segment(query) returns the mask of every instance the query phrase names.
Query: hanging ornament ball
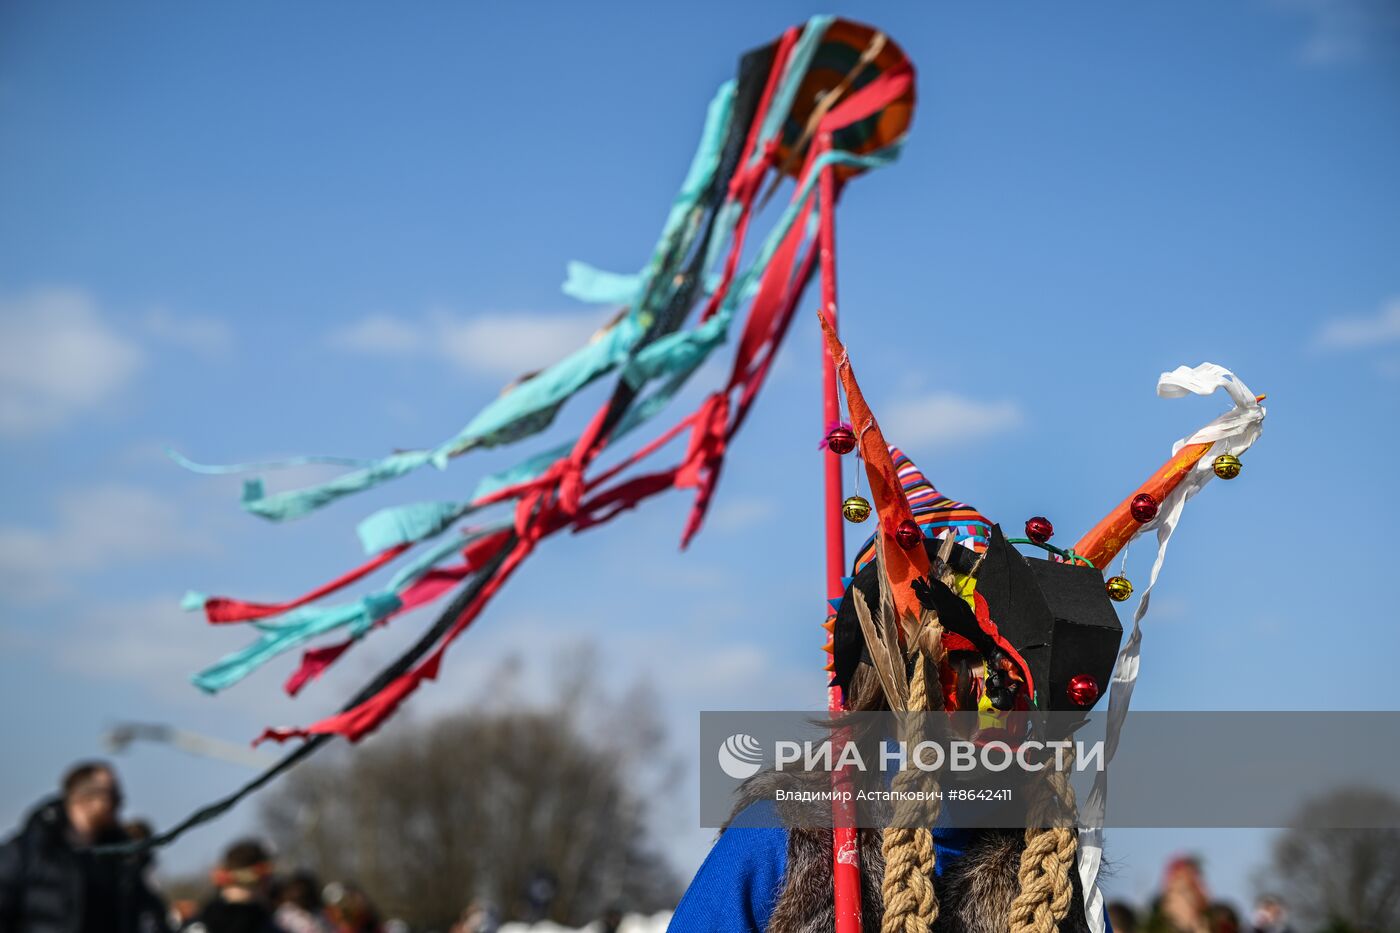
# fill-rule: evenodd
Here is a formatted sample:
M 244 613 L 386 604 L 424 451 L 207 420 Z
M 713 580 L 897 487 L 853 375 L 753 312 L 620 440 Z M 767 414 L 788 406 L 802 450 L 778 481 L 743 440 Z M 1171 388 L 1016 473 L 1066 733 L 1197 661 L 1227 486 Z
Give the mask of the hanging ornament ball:
M 1080 708 L 1089 708 L 1096 702 L 1100 695 L 1100 689 L 1096 680 L 1092 675 L 1080 674 L 1071 678 L 1067 688 L 1067 695 L 1071 703 Z
M 1240 474 L 1242 467 L 1240 459 L 1232 454 L 1227 453 L 1219 456 L 1213 461 L 1213 470 L 1216 476 L 1224 480 L 1230 480 L 1235 478 Z
M 1026 520 L 1025 527 L 1026 537 L 1038 544 L 1044 544 L 1053 536 L 1054 530 L 1053 525 L 1049 519 L 1043 516 L 1036 516 Z
M 1133 589 L 1132 583 L 1125 577 L 1117 575 L 1106 581 L 1106 590 L 1109 597 L 1113 600 L 1119 602 L 1125 601 L 1132 595 Z
M 857 443 L 854 431 L 850 427 L 843 424 L 835 427 L 828 433 L 826 442 L 829 449 L 839 455 L 844 455 L 853 451 Z
M 1134 497 L 1130 505 L 1130 512 L 1135 521 L 1145 523 L 1149 522 L 1157 516 L 1159 509 L 1159 504 L 1153 496 L 1147 493 L 1141 493 Z
M 903 549 L 911 549 L 920 544 L 923 538 L 922 531 L 914 521 L 906 519 L 899 524 L 895 533 L 896 540 Z
M 867 520 L 871 512 L 871 506 L 868 500 L 858 495 L 852 495 L 844 500 L 842 507 L 842 513 L 845 519 L 853 523 L 861 523 Z

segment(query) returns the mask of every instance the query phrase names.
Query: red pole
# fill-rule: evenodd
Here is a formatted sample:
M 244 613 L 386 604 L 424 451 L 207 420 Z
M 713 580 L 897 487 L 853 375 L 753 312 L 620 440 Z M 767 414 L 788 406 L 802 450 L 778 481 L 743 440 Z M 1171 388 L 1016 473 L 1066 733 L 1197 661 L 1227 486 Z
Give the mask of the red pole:
M 835 933 L 861 933 L 861 892 L 858 836 L 849 803 L 833 797 L 833 893 L 835 912 Z M 841 509 L 843 496 L 841 456 L 828 449 L 824 454 L 825 480 L 824 488 L 826 524 L 826 590 L 829 599 L 840 598 L 844 591 L 842 580 L 845 570 L 843 515 Z M 835 180 L 832 165 L 821 168 L 819 199 L 819 249 L 822 295 L 822 310 L 835 330 L 837 323 L 834 224 Z M 839 420 L 836 365 L 823 341 L 822 354 L 823 394 L 823 427 Z M 828 710 L 838 712 L 845 708 L 840 687 L 830 686 L 827 690 Z M 839 772 L 833 775 L 834 790 L 849 789 L 850 779 Z M 826 133 L 817 142 L 820 153 L 830 151 L 831 137 Z M 829 603 L 823 616 L 830 618 Z

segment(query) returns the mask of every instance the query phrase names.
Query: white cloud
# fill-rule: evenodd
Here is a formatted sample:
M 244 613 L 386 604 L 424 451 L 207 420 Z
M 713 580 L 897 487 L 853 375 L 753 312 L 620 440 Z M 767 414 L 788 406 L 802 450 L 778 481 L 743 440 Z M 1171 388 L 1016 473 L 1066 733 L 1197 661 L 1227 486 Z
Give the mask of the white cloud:
M 583 345 L 598 328 L 598 322 L 575 314 L 554 314 L 534 313 L 496 314 L 492 313 L 461 321 L 445 321 L 440 333 L 443 339 L 442 351 L 445 356 L 463 367 L 495 370 L 504 373 L 517 373 L 551 364 Z
M 750 643 L 698 649 L 691 645 L 690 650 L 679 650 L 672 656 L 676 659 L 667 672 L 667 688 L 675 692 L 685 693 L 692 692 L 710 696 L 732 694 L 750 687 L 772 671 L 774 662 L 757 646 Z
M 65 591 L 65 577 L 177 553 L 209 550 L 208 540 L 189 531 L 176 506 L 145 489 L 111 484 L 70 491 L 58 499 L 56 519 L 49 528 L 0 525 L 0 594 L 11 599 L 34 602 L 60 595 Z
M 1339 66 L 1364 60 L 1374 44 L 1387 32 L 1393 33 L 1400 24 L 1400 15 L 1391 0 L 1273 0 L 1273 6 L 1283 11 L 1308 19 L 1308 31 L 1298 54 L 1300 63 L 1316 67 Z
M 50 637 L 29 647 L 59 671 L 74 674 L 82 681 L 97 680 L 134 685 L 149 697 L 175 704 L 172 725 L 193 727 L 191 702 L 203 696 L 190 682 L 191 675 L 223 655 L 249 642 L 255 635 L 245 626 L 210 626 L 201 613 L 181 610 L 179 594 L 166 593 L 134 599 L 82 605 L 65 623 L 61 637 Z M 241 691 L 237 698 L 220 697 L 225 709 L 216 728 L 234 741 L 247 741 L 260 731 L 259 723 L 312 721 L 320 716 L 298 706 L 275 686 L 288 671 L 285 661 L 259 689 Z M 332 697 L 347 697 L 363 677 L 347 683 L 339 676 L 326 693 Z M 107 717 L 108 725 L 121 716 Z
M 1350 349 L 1373 346 L 1400 341 L 1400 298 L 1393 298 L 1376 314 L 1368 316 L 1355 316 L 1336 318 L 1324 323 L 1315 340 L 1317 346 L 1326 349 Z
M 372 315 L 331 336 L 330 343 L 334 348 L 360 353 L 390 356 L 412 355 L 424 351 L 427 346 L 427 336 L 425 328 L 385 315 Z
M 188 684 L 188 676 L 217 657 L 220 650 L 203 637 L 209 628 L 200 614 L 183 612 L 178 595 L 167 595 L 88 608 L 79 616 L 74 637 L 55 640 L 51 644 L 54 660 L 62 667 L 81 674 L 146 684 L 164 683 L 181 697 L 194 696 L 194 688 Z
M 438 310 L 417 321 L 382 315 L 372 315 L 330 336 L 330 345 L 345 351 L 384 356 L 436 358 L 468 372 L 511 377 L 552 364 L 584 344 L 598 329 L 601 323 L 588 313 L 494 312 L 466 317 Z
M 109 326 L 88 294 L 76 289 L 43 289 L 13 299 L 0 299 L 0 435 L 22 436 L 60 427 L 84 412 L 97 407 L 129 383 L 146 361 L 141 347 Z
M 981 401 L 946 392 L 935 392 L 924 396 L 904 399 L 881 409 L 881 427 L 887 438 L 897 444 L 907 447 L 944 441 L 983 438 L 1011 430 L 1023 423 L 1024 417 L 1020 407 L 1013 401 Z
M 763 524 L 780 514 L 779 504 L 775 499 L 750 497 L 752 498 L 727 499 L 714 508 L 707 524 L 717 531 L 728 532 L 744 531 Z
M 232 330 L 226 323 L 216 318 L 206 316 L 176 315 L 164 309 L 157 308 L 146 313 L 141 322 L 146 333 L 155 339 L 206 356 L 218 356 L 226 354 L 232 349 L 234 342 Z

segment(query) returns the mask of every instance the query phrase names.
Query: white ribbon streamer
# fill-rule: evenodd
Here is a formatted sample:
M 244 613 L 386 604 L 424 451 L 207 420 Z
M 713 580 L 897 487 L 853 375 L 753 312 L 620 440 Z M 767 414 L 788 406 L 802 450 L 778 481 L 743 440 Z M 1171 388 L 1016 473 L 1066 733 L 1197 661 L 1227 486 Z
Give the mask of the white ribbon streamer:
M 1142 634 L 1140 623 L 1149 609 L 1151 593 L 1163 565 L 1168 544 L 1180 519 L 1185 503 L 1214 477 L 1213 461 L 1222 454 L 1240 455 L 1258 439 L 1266 412 L 1248 388 L 1230 371 L 1214 363 L 1204 363 L 1194 368 L 1182 366 L 1160 376 L 1157 389 L 1159 397 L 1178 398 L 1189 394 L 1208 395 L 1223 387 L 1236 407 L 1173 446 L 1173 454 L 1190 444 L 1208 443 L 1212 445 L 1170 494 L 1165 497 L 1154 520 L 1140 527 L 1133 538 L 1154 527 L 1159 545 L 1147 588 L 1142 593 L 1134 613 L 1132 631 L 1118 656 L 1110 687 L 1106 724 L 1105 767 L 1098 772 L 1087 800 L 1080 812 L 1079 841 L 1079 873 L 1083 889 L 1086 920 L 1092 933 L 1104 933 L 1104 898 L 1096 883 L 1103 855 L 1103 825 L 1106 806 L 1108 766 L 1116 751 L 1139 671 Z

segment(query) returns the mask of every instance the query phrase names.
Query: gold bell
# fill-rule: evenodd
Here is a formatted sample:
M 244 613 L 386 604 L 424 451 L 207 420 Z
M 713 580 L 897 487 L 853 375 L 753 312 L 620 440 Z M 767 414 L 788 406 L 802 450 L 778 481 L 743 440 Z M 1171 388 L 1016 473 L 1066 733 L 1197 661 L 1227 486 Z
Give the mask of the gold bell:
M 862 523 L 867 520 L 871 512 L 871 503 L 863 497 L 858 495 L 852 495 L 844 500 L 842 507 L 842 513 L 845 519 L 853 523 Z
M 1125 577 L 1116 575 L 1106 581 L 1106 590 L 1108 595 L 1113 601 L 1120 602 L 1127 600 L 1132 595 L 1133 589 L 1132 583 Z
M 1242 467 L 1241 461 L 1235 455 L 1227 453 L 1219 456 L 1213 461 L 1213 470 L 1216 476 L 1224 480 L 1230 480 L 1235 478 L 1240 474 Z

